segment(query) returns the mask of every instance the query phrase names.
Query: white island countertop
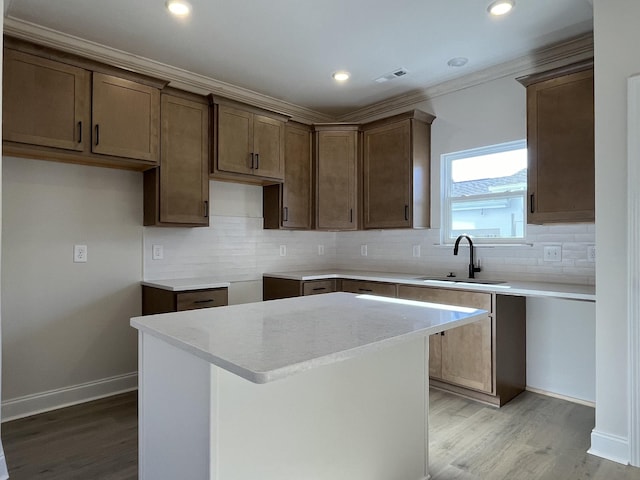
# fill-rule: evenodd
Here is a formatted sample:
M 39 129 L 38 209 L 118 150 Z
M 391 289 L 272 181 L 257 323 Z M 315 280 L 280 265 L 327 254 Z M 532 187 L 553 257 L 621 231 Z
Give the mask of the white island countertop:
M 384 282 L 421 286 L 426 286 L 477 291 L 495 293 L 506 295 L 568 299 L 588 301 L 596 301 L 595 286 L 591 285 L 570 284 L 546 282 L 512 281 L 507 281 L 496 284 L 492 283 L 485 284 L 468 282 L 464 277 L 454 277 L 454 281 L 424 280 L 423 277 L 436 277 L 436 275 L 348 270 L 337 270 L 310 270 L 285 272 L 265 273 L 264 277 L 271 277 L 302 281 L 329 279 L 335 278 L 357 280 Z
M 142 332 L 147 333 L 254 383 L 265 383 L 324 365 L 330 364 L 418 337 L 440 332 L 478 320 L 488 313 L 484 310 L 345 293 L 329 294 L 269 301 L 132 318 L 131 325 Z

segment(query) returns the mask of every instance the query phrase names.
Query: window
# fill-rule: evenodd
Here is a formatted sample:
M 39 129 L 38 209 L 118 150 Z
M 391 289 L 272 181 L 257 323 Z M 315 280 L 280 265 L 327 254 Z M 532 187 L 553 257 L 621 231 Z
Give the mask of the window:
M 480 243 L 507 243 L 524 240 L 527 179 L 527 157 L 526 142 L 523 140 L 442 155 L 443 186 L 442 243 L 452 243 L 459 234 L 469 234 Z

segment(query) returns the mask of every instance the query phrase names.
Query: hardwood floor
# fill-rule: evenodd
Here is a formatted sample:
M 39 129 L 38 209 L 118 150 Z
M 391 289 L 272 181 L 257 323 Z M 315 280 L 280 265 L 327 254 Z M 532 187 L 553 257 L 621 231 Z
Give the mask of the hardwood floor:
M 2 439 L 11 480 L 137 480 L 137 392 L 132 392 L 9 422 L 2 424 Z
M 591 408 L 528 392 L 524 393 L 502 408 L 498 409 L 433 389 L 430 398 L 430 463 L 432 480 L 640 480 L 640 469 L 624 466 L 586 454 L 594 421 L 594 412 Z M 132 480 L 137 478 L 137 392 L 133 392 L 2 424 L 2 438 L 12 480 Z

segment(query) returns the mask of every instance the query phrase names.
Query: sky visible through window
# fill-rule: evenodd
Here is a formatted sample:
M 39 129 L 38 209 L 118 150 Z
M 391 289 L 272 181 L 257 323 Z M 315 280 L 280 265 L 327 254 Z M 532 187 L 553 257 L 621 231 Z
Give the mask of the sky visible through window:
M 495 153 L 453 160 L 451 166 L 451 173 L 453 182 L 460 182 L 491 178 L 506 177 L 510 176 L 527 167 L 527 148 Z

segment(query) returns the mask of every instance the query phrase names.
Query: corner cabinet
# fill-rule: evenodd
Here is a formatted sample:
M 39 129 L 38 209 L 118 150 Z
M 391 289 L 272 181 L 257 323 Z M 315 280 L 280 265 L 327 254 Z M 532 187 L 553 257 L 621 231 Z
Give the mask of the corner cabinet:
M 317 230 L 357 230 L 358 226 L 359 204 L 358 200 L 360 188 L 358 179 L 360 170 L 359 161 L 359 126 L 352 124 L 325 124 L 314 126 L 315 162 L 315 225 Z
M 263 187 L 263 201 L 264 229 L 304 229 L 308 230 L 312 228 L 312 204 L 313 200 L 312 179 L 312 131 L 310 126 L 293 122 L 288 122 L 285 127 L 285 175 L 283 184 Z
M 284 144 L 286 116 L 227 100 L 211 97 L 213 105 L 214 123 L 213 161 L 211 167 L 211 174 L 213 178 L 265 185 L 282 182 L 284 178 Z
M 208 202 L 209 198 L 209 107 L 207 98 L 168 88 L 161 96 L 161 158 L 159 167 L 144 172 L 144 225 L 183 226 L 207 226 L 209 222 Z
M 166 82 L 124 71 L 82 58 L 11 38 L 5 37 L 3 69 L 3 151 L 5 155 L 135 170 L 144 170 L 157 166 L 159 159 L 159 128 L 160 90 Z
M 527 221 L 534 224 L 550 223 L 595 222 L 594 110 L 593 60 L 542 73 L 516 79 L 526 87 L 527 103 L 528 183 L 529 199 Z
M 363 125 L 363 229 L 400 228 L 426 228 L 430 226 L 430 128 L 435 116 L 416 110 Z

